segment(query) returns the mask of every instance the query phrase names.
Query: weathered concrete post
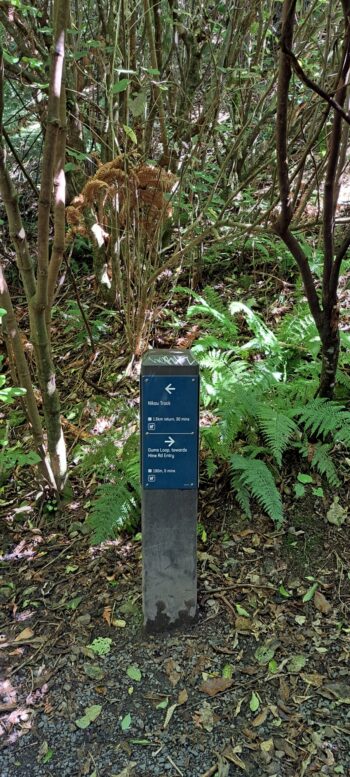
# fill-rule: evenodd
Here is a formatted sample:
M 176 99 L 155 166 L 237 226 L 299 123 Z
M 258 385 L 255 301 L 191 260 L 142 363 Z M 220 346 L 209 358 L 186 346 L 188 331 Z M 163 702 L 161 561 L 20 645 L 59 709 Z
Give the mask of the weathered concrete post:
M 143 586 L 143 611 L 145 628 L 149 631 L 159 631 L 191 621 L 195 617 L 197 600 L 196 552 L 198 484 L 199 392 L 199 367 L 190 351 L 170 350 L 151 350 L 143 356 L 141 368 L 141 466 L 142 500 Z

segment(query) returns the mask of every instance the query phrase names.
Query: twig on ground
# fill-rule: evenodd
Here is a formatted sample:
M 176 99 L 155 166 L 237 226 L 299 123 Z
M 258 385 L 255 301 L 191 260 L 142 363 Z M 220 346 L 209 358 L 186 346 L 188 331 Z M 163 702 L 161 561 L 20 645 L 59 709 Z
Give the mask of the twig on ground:
M 170 763 L 177 772 L 182 777 L 183 777 L 183 773 L 177 766 L 171 757 L 168 754 L 167 758 Z
M 217 764 L 216 765 L 211 767 L 211 768 L 201 775 L 201 777 L 212 777 L 216 774 L 218 769 Z

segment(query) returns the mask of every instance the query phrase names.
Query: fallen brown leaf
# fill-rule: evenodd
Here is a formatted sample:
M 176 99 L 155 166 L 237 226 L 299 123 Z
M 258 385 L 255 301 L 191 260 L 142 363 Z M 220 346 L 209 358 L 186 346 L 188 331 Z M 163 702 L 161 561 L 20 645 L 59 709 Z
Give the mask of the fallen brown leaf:
M 211 697 L 217 696 L 216 695 L 223 692 L 232 686 L 234 681 L 231 679 L 219 677 L 217 678 L 210 678 L 200 685 L 199 690 Z
M 178 664 L 172 659 L 169 659 L 165 661 L 164 667 L 170 681 L 173 687 L 177 685 L 181 678 L 181 673 L 180 673 Z
M 286 702 L 289 700 L 290 694 L 290 688 L 288 684 L 288 683 L 284 677 L 280 677 L 280 683 L 279 681 L 280 687 L 280 695 L 283 701 Z
M 242 759 L 240 757 L 236 751 L 236 748 L 229 748 L 225 750 L 223 754 L 226 759 L 234 764 L 244 771 L 246 770 L 246 765 Z
M 324 675 L 317 673 L 312 673 L 308 674 L 304 673 L 301 673 L 301 677 L 306 683 L 315 687 L 319 687 L 322 685 L 325 678 Z
M 103 618 L 107 623 L 110 627 L 111 623 L 112 611 L 112 607 L 110 606 L 106 606 L 103 611 Z
M 31 628 L 27 627 L 19 633 L 15 639 L 15 641 L 24 641 L 28 639 L 30 639 L 34 636 L 34 632 Z
M 186 689 L 184 689 L 180 691 L 178 697 L 178 705 L 182 705 L 186 703 L 188 699 L 188 693 Z
M 268 709 L 264 708 L 256 717 L 252 722 L 253 727 L 258 727 L 264 723 L 265 723 L 268 713 Z
M 252 630 L 253 625 L 251 620 L 248 618 L 241 616 L 237 616 L 235 620 L 235 627 L 237 631 L 248 631 Z
M 331 603 L 330 603 L 322 593 L 318 591 L 316 591 L 313 599 L 314 605 L 318 611 L 319 611 L 323 614 L 327 614 L 331 611 L 332 607 Z

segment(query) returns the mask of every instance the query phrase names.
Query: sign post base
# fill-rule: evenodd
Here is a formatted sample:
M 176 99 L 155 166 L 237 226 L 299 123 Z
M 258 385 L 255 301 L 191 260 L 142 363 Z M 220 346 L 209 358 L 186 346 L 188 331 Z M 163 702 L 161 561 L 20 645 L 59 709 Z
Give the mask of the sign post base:
M 144 625 L 147 631 L 161 631 L 190 622 L 195 618 L 197 603 L 196 550 L 197 524 L 198 476 L 199 388 L 199 368 L 190 351 L 153 350 L 144 355 L 141 368 L 141 460 L 142 506 L 143 580 L 143 603 Z
M 143 519 L 142 530 L 143 552 L 143 604 L 144 626 L 148 632 L 164 631 L 173 627 L 187 624 L 195 618 L 197 605 L 196 543 L 197 525 L 197 490 L 173 490 L 169 499 L 169 491 L 161 490 L 144 491 L 142 507 Z

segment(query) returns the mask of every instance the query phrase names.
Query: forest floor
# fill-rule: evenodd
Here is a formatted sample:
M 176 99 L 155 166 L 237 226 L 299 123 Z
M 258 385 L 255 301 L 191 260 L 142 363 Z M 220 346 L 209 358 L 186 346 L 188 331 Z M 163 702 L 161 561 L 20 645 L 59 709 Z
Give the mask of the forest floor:
M 72 472 L 72 494 L 59 513 L 54 502 L 37 500 L 38 485 L 29 470 L 21 470 L 7 483 L 1 506 L 0 573 L 0 657 L 3 669 L 0 681 L 0 777 L 229 777 L 237 775 L 289 777 L 350 775 L 350 579 L 349 516 L 339 527 L 329 522 L 333 494 L 325 491 L 323 498 L 293 499 L 291 485 L 296 476 L 286 473 L 282 483 L 286 520 L 279 531 L 257 509 L 251 521 L 245 518 L 231 496 L 229 479 L 224 470 L 210 483 L 203 478 L 200 492 L 198 560 L 198 617 L 191 627 L 157 636 L 145 635 L 142 625 L 141 540 L 127 536 L 92 547 L 86 529 L 87 499 L 96 483 L 79 481 Z M 85 327 L 77 328 L 77 309 L 69 298 L 70 289 L 62 308 L 70 313 L 53 325 L 65 327 L 64 337 L 54 332 L 59 381 L 69 450 L 93 433 L 102 434 L 116 418 L 108 415 L 116 400 L 106 395 L 123 373 L 109 327 L 99 343 L 99 359 L 88 362 Z M 116 384 L 132 404 L 137 402 L 137 376 Z M 105 312 L 97 306 L 91 316 L 96 334 L 104 330 Z M 158 331 L 157 347 L 173 345 L 166 326 Z M 346 506 L 350 494 L 346 479 L 339 500 Z M 175 344 L 190 347 L 192 332 Z M 81 297 L 88 308 L 91 291 Z M 267 296 L 267 279 L 261 279 Z M 22 324 L 27 328 L 24 307 Z M 100 360 L 110 366 L 104 371 Z
M 0 688 L 1 777 L 116 777 L 149 777 L 263 775 L 290 777 L 308 775 L 350 775 L 350 633 L 349 526 L 334 527 L 320 514 L 290 506 L 288 528 L 275 532 L 268 521 L 257 514 L 252 522 L 241 519 L 223 486 L 201 495 L 200 520 L 211 529 L 206 543 L 199 542 L 198 563 L 199 616 L 190 629 L 154 636 L 145 635 L 142 626 L 141 597 L 141 542 L 123 538 L 92 549 L 71 503 L 61 519 L 60 529 L 52 518 L 37 528 L 34 514 L 30 525 L 9 525 L 2 539 L 1 562 L 2 574 L 1 653 L 4 672 Z

